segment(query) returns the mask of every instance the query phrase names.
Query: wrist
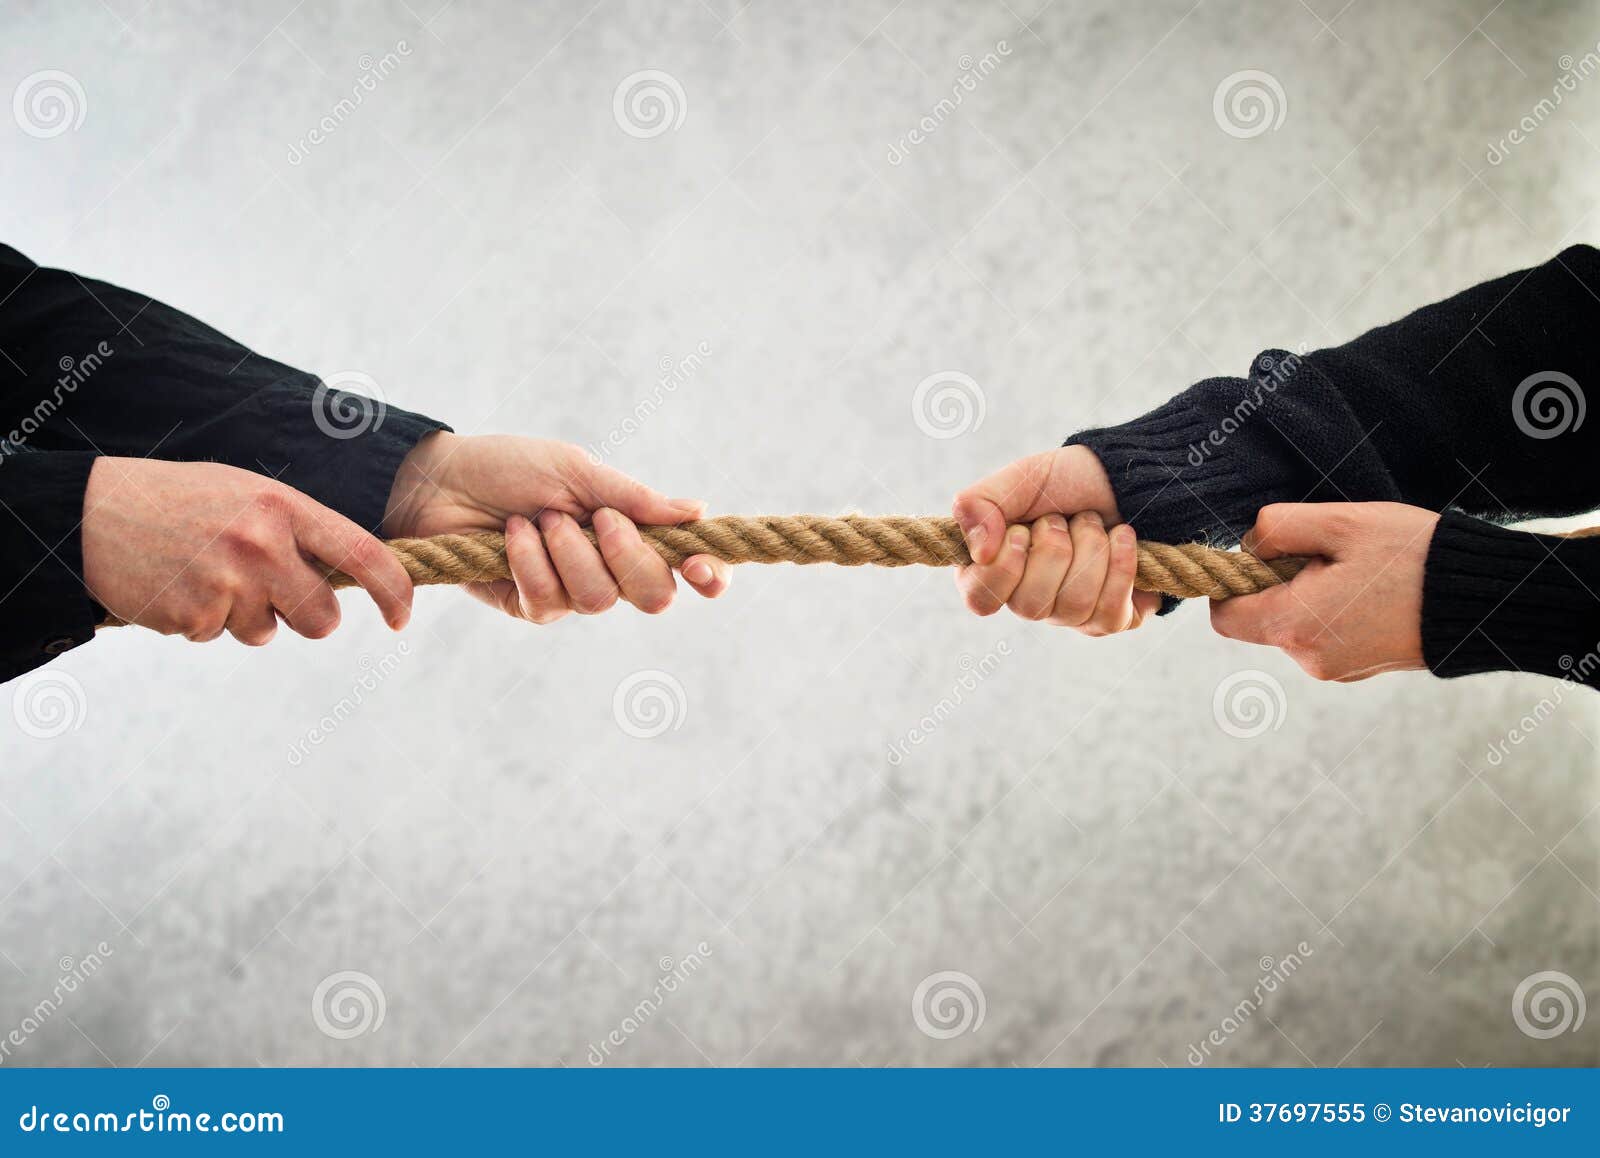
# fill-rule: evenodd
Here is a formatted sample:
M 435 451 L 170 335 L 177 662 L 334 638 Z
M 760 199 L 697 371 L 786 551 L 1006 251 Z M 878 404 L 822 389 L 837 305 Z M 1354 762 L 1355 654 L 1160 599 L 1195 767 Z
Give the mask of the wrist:
M 383 517 L 382 530 L 386 537 L 406 537 L 412 533 L 426 504 L 447 486 L 446 476 L 449 460 L 462 441 L 462 437 L 442 428 L 425 435 L 407 452 L 395 474 Z
M 1115 492 L 1101 458 L 1089 446 L 1082 444 L 1070 444 L 1057 451 L 1059 468 L 1065 477 L 1073 480 L 1082 490 L 1085 500 L 1073 509 L 1092 510 L 1101 515 L 1107 526 L 1113 526 L 1124 521 L 1121 515 Z

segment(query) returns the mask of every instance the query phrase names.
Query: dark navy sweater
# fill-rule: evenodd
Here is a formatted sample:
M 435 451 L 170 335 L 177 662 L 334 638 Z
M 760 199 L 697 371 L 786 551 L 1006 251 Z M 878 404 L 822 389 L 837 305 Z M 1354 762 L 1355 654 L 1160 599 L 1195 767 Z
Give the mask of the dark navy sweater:
M 1278 502 L 1395 500 L 1444 512 L 1429 548 L 1422 604 L 1424 659 L 1441 677 L 1507 669 L 1563 675 L 1600 687 L 1600 538 L 1564 538 L 1510 530 L 1498 524 L 1534 517 L 1578 514 L 1600 506 L 1600 417 L 1588 419 L 1585 390 L 1600 387 L 1600 250 L 1575 245 L 1542 265 L 1484 283 L 1339 346 L 1302 355 L 1271 349 L 1258 357 L 1248 377 L 1202 380 L 1150 413 L 1119 426 L 1086 430 L 1067 440 L 1094 449 L 1109 473 L 1123 517 L 1148 539 L 1235 544 L 1263 505 Z
M 341 393 L 319 399 L 319 378 L 261 355 L 190 316 L 139 293 L 65 271 L 38 266 L 16 250 L 0 244 L 0 681 L 9 680 L 92 638 L 104 612 L 91 598 L 82 579 L 81 534 L 86 483 L 95 459 L 101 454 L 219 462 L 272 475 L 370 529 L 379 529 L 397 466 L 418 439 L 442 424 L 391 406 L 363 429 L 333 431 L 317 417 L 344 403 Z

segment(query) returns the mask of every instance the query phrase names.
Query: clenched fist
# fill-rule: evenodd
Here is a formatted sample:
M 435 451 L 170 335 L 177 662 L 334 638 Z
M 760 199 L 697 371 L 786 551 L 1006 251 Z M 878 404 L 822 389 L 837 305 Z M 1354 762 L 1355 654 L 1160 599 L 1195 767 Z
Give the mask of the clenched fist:
M 1019 459 L 958 494 L 952 511 L 963 531 L 974 563 L 959 570 L 956 580 L 970 610 L 982 616 L 1006 607 L 1022 618 L 1071 627 L 1094 637 L 1136 628 L 1161 605 L 1159 595 L 1133 590 L 1137 559 L 1134 529 L 1122 521 L 1110 482 L 1098 458 L 1086 447 L 1075 445 Z

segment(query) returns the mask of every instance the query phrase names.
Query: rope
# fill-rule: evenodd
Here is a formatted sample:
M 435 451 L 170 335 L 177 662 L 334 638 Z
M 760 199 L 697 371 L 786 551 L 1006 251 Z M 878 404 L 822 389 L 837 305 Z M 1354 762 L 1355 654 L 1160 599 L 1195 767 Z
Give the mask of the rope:
M 960 566 L 972 562 L 957 523 L 951 518 L 903 516 L 794 516 L 723 516 L 672 526 L 640 526 L 641 537 L 673 568 L 695 554 L 710 555 L 730 563 L 831 563 L 846 566 Z M 1305 558 L 1286 558 L 1264 561 L 1247 553 L 1217 549 L 1198 543 L 1175 545 L 1140 540 L 1137 546 L 1136 588 L 1184 599 L 1202 597 L 1217 600 L 1256 593 L 1289 580 L 1305 565 Z M 386 541 L 416 585 L 458 584 L 510 578 L 502 532 L 480 532 Z M 328 582 L 337 589 L 357 585 L 346 573 L 329 569 Z M 125 622 L 111 615 L 101 626 L 119 626 Z M 591 528 L 583 528 L 592 543 L 596 538 Z
M 960 566 L 972 562 L 957 523 L 948 517 L 723 516 L 674 526 L 640 526 L 643 539 L 674 568 L 694 554 L 707 554 L 731 563 L 830 563 L 847 566 Z M 1220 599 L 1256 593 L 1289 580 L 1304 566 L 1304 559 L 1288 558 L 1266 562 L 1246 553 L 1222 550 L 1195 543 L 1176 545 L 1139 541 L 1135 587 L 1176 597 Z M 502 533 L 486 532 L 387 542 L 417 585 L 449 584 L 509 578 Z M 335 571 L 329 577 L 335 588 L 354 584 L 349 577 Z

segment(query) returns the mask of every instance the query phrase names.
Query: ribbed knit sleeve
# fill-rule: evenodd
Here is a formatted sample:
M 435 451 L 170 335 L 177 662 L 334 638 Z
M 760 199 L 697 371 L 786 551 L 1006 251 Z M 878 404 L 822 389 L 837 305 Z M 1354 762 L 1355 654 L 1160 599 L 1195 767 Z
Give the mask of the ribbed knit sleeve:
M 1430 670 L 1444 678 L 1504 669 L 1572 678 L 1593 687 L 1600 684 L 1600 537 L 1569 538 L 1509 530 L 1454 511 L 1443 514 L 1431 542 L 1425 570 L 1422 619 L 1424 658 Z

